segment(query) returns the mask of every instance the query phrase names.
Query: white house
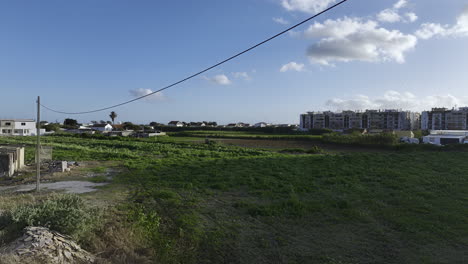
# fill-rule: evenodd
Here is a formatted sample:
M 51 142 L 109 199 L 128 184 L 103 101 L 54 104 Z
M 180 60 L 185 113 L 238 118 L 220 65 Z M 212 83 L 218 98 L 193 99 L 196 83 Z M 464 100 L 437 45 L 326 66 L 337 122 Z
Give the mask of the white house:
M 459 144 L 468 143 L 468 131 L 464 130 L 431 130 L 430 135 L 423 137 L 423 143 L 438 145 L 457 144 Z
M 440 145 L 457 144 L 461 144 L 465 143 L 466 138 L 465 136 L 449 135 L 429 135 L 424 137 L 423 138 L 423 142 L 429 144 Z
M 179 121 L 172 121 L 168 123 L 169 126 L 176 127 L 183 127 L 184 125 L 184 123 Z
M 231 123 L 227 125 L 226 126 L 226 127 L 233 128 L 235 127 L 236 128 L 250 127 L 250 124 L 246 123 L 238 122 L 240 123 Z
M 31 136 L 36 134 L 36 123 L 34 120 L 28 119 L 3 119 L 5 120 L 0 120 L 0 135 L 13 136 Z
M 272 125 L 265 122 L 260 122 L 258 123 L 257 123 L 253 126 L 258 128 L 262 128 L 267 127 Z
M 113 128 L 111 124 L 95 124 L 89 128 L 93 129 L 91 130 L 103 132 L 108 132 L 113 130 Z

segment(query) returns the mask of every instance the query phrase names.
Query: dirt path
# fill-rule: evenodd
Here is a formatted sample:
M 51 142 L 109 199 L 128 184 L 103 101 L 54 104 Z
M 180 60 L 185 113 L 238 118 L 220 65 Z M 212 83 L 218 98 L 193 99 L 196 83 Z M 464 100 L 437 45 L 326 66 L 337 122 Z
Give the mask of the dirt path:
M 103 186 L 108 183 L 94 183 L 86 181 L 59 181 L 61 182 L 47 183 L 41 183 L 41 189 L 54 190 L 62 190 L 66 193 L 77 193 L 75 194 L 87 193 L 97 191 L 94 187 Z M 30 191 L 35 190 L 36 186 L 35 184 L 23 184 L 25 185 L 7 186 L 0 186 L 0 193 L 26 192 Z

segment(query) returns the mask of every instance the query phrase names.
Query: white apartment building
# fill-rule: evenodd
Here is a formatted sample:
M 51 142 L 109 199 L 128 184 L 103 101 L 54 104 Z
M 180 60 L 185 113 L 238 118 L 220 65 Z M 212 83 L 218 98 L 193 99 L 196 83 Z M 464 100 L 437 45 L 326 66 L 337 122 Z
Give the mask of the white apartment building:
M 36 123 L 34 120 L 28 119 L 3 119 L 5 120 L 0 120 L 0 136 L 31 136 L 36 134 Z
M 421 128 L 424 130 L 468 130 L 468 107 L 462 107 L 457 109 L 438 108 L 434 108 L 430 111 L 423 111 L 421 118 Z
M 388 110 L 367 110 L 364 112 L 346 111 L 342 112 L 333 112 L 329 111 L 323 112 L 309 112 L 300 116 L 300 130 L 319 129 L 331 129 L 336 131 L 340 131 L 348 129 L 366 129 L 389 130 L 415 130 L 420 128 L 420 114 L 418 113 L 408 111 Z

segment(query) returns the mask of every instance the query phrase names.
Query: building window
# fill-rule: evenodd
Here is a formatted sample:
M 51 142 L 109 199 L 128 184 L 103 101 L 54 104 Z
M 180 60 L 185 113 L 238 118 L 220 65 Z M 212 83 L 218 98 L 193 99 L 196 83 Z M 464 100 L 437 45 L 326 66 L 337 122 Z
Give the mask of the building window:
M 6 122 L 5 125 L 6 126 L 11 126 L 11 123 L 10 122 Z
M 15 129 L 14 132 L 14 134 L 22 134 L 22 130 L 18 129 Z
M 26 126 L 26 123 L 21 123 L 21 126 Z

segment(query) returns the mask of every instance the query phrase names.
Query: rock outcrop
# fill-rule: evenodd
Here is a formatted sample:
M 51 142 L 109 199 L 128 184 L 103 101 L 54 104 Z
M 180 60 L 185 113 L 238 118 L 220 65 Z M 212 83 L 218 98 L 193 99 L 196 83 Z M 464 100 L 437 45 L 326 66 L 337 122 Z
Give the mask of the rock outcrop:
M 57 264 L 70 263 L 94 263 L 95 259 L 93 255 L 84 250 L 69 237 L 43 227 L 26 227 L 23 236 L 4 247 L 0 249 L 0 255 L 9 255 L 16 256 L 22 263 L 26 263 L 30 260 L 40 261 L 40 262 Z

